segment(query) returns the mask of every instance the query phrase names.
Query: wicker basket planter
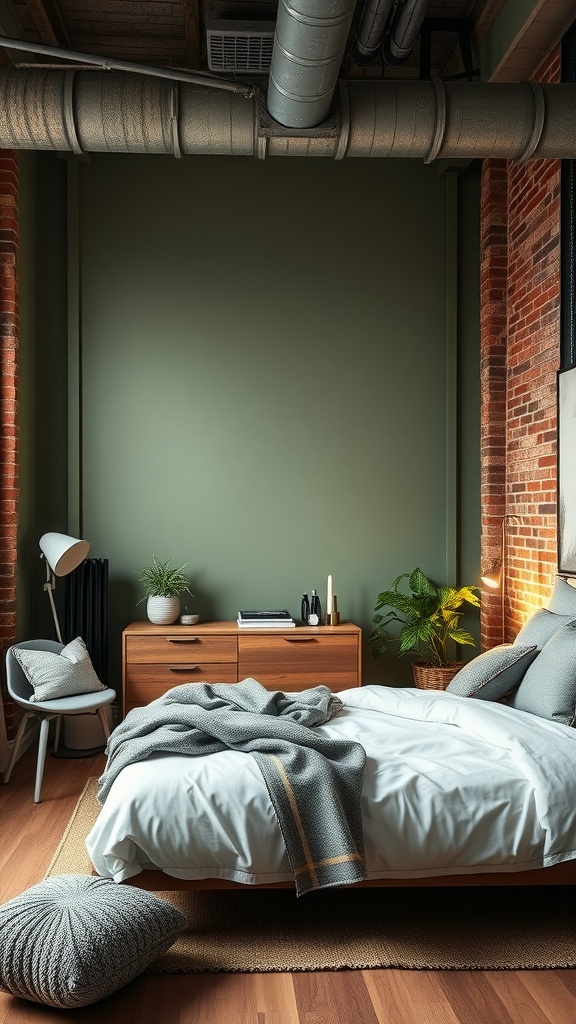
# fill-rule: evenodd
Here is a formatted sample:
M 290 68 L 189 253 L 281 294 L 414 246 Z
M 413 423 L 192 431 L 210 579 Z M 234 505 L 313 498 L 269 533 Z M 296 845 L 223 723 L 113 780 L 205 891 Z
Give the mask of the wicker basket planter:
M 461 661 L 457 662 L 452 662 L 443 667 L 438 667 L 422 662 L 413 662 L 412 666 L 415 685 L 419 688 L 437 690 L 445 690 L 450 682 L 463 666 L 464 662 Z

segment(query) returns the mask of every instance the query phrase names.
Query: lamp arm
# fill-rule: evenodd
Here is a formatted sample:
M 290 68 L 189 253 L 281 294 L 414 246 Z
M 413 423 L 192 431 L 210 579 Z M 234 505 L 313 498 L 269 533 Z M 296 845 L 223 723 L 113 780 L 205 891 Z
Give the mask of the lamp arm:
M 508 516 L 504 515 L 502 519 L 501 530 L 502 528 L 501 547 L 501 610 L 502 634 L 502 643 L 506 643 L 505 603 L 506 597 L 506 574 L 507 570 L 506 557 L 506 525 Z
M 502 519 L 501 559 L 502 565 L 501 607 L 502 629 L 502 642 L 506 643 L 506 626 L 505 622 L 506 602 L 507 559 L 507 528 L 508 522 L 514 520 L 519 523 L 522 518 L 515 514 L 505 514 Z
M 46 563 L 46 581 L 43 588 L 48 594 L 51 606 L 56 632 L 57 638 L 60 643 L 63 643 L 59 622 L 53 595 L 53 591 L 55 588 L 55 578 L 52 572 L 47 559 L 45 559 Z

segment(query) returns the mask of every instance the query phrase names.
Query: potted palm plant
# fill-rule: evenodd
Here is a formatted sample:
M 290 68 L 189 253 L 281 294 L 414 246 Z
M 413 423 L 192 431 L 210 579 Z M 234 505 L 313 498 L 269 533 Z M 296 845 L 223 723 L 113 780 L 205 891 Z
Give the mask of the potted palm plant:
M 398 655 L 414 655 L 413 672 L 416 685 L 422 688 L 444 689 L 462 665 L 461 661 L 454 660 L 455 645 L 474 646 L 475 641 L 471 634 L 461 626 L 460 620 L 465 611 L 465 606 L 480 607 L 478 587 L 468 586 L 458 588 L 436 585 L 417 567 L 412 572 L 403 574 L 396 578 L 388 589 L 378 595 L 373 621 L 376 627 L 368 640 L 375 657 L 385 653 L 392 644 L 396 646 Z M 396 627 L 394 634 L 389 631 L 389 626 Z
M 180 594 L 187 593 L 194 597 L 190 589 L 188 580 L 184 573 L 187 563 L 176 568 L 169 565 L 172 559 L 162 562 L 154 554 L 151 562 L 140 571 L 139 578 L 145 589 L 144 595 L 138 603 L 147 600 L 147 616 L 152 623 L 164 625 L 174 623 L 180 614 Z

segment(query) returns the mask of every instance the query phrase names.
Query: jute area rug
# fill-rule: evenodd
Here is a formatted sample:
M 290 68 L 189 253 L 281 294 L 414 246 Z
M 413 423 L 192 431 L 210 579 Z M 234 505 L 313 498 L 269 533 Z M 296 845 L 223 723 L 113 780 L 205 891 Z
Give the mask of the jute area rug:
M 464 970 L 540 969 L 576 966 L 576 920 L 569 891 L 545 887 L 436 889 L 343 889 L 318 891 L 296 900 L 293 890 L 255 890 L 248 887 L 241 890 L 158 894 L 176 904 L 188 915 L 189 928 L 170 950 L 149 969 L 149 973 L 252 972 L 388 968 Z M 98 813 L 96 779 L 90 779 L 83 792 L 46 874 L 91 873 L 84 840 Z

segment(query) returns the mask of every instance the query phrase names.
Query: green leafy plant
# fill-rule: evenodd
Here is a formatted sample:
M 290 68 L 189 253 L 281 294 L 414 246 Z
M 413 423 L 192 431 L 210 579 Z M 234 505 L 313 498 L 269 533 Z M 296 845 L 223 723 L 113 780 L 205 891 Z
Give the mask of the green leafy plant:
M 464 605 L 480 607 L 479 590 L 473 586 L 458 588 L 435 585 L 418 567 L 410 573 L 405 573 L 396 578 L 388 589 L 378 595 L 373 621 L 377 626 L 368 640 L 375 657 L 387 651 L 391 644 L 397 644 L 397 655 L 414 654 L 420 660 L 437 667 L 446 667 L 450 662 L 450 643 L 475 646 L 475 641 L 471 634 L 460 625 L 460 620 L 465 610 Z M 389 626 L 400 624 L 399 632 L 395 635 L 389 632 Z M 406 580 L 408 593 L 403 593 L 400 588 Z M 388 609 L 381 615 L 380 609 Z
M 188 593 L 193 596 L 189 586 L 189 582 L 184 573 L 187 563 L 175 568 L 169 566 L 172 559 L 162 562 L 154 554 L 151 563 L 140 570 L 139 579 L 145 589 L 145 594 L 138 604 L 152 596 L 170 597 L 184 593 Z

